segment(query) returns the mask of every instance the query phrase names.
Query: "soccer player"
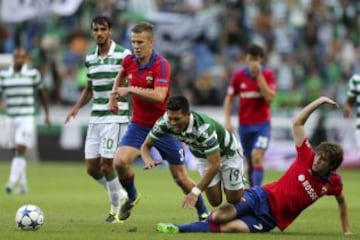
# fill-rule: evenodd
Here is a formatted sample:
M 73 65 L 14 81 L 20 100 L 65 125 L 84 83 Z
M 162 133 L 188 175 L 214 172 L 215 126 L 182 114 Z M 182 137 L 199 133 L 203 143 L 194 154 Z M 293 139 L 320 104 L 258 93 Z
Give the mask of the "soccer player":
M 110 18 L 103 16 L 97 16 L 92 20 L 91 25 L 92 34 L 98 46 L 86 56 L 85 63 L 87 70 L 88 81 L 79 99 L 66 116 L 65 123 L 77 115 L 78 111 L 93 98 L 92 110 L 89 121 L 85 143 L 85 160 L 87 173 L 107 190 L 111 203 L 110 212 L 105 221 L 111 223 L 122 223 L 118 215 L 121 205 L 121 201 L 127 197 L 120 193 L 122 188 L 113 165 L 113 160 L 119 139 L 122 137 L 128 126 L 130 112 L 128 100 L 121 98 L 115 99 L 116 109 L 116 113 L 111 112 L 108 108 L 109 99 L 114 81 L 118 72 L 121 68 L 121 64 L 124 58 L 132 52 L 117 44 L 111 39 L 112 29 L 112 24 Z
M 343 108 L 343 115 L 346 119 L 347 118 L 351 117 L 353 112 L 353 107 L 356 106 L 357 119 L 356 126 L 355 134 L 356 140 L 356 148 L 358 151 L 358 156 L 360 159 L 360 76 L 359 74 L 355 74 L 350 78 L 348 86 L 347 98 Z
M 154 38 L 154 30 L 152 25 L 146 22 L 142 22 L 134 26 L 131 30 L 131 42 L 134 54 L 125 58 L 123 62 L 123 67 L 118 76 L 117 80 L 114 84 L 114 96 L 122 96 L 131 95 L 133 111 L 132 118 L 127 131 L 119 143 L 114 162 L 121 182 L 128 194 L 129 198 L 127 202 L 121 208 L 120 218 L 124 220 L 130 216 L 131 209 L 139 202 L 140 196 L 134 184 L 135 174 L 131 166 L 132 162 L 140 155 L 140 148 L 146 137 L 158 118 L 163 115 L 166 110 L 166 101 L 168 98 L 170 90 L 170 76 L 171 68 L 169 62 L 162 56 L 153 50 Z M 169 162 L 169 168 L 173 178 L 180 187 L 184 193 L 189 193 L 195 187 L 195 183 L 188 175 L 184 163 L 184 152 L 179 141 L 169 135 L 164 135 L 155 145 L 161 156 Z M 207 210 L 201 196 L 199 196 L 195 205 L 199 218 L 206 218 L 207 214 Z M 122 83 L 128 78 L 129 83 L 129 87 L 121 87 Z M 113 109 L 113 104 L 110 104 L 109 108 Z
M 204 114 L 198 113 L 194 111 L 190 111 L 189 102 L 184 96 L 173 96 L 168 99 L 166 113 L 160 118 L 156 122 L 141 147 L 141 154 L 142 158 L 145 163 L 145 169 L 149 169 L 158 165 L 158 161 L 155 161 L 151 156 L 151 149 L 162 136 L 169 134 L 175 137 L 180 141 L 186 143 L 192 153 L 198 159 L 198 171 L 202 177 L 198 184 L 185 196 L 183 203 L 183 207 L 193 207 L 198 197 L 202 191 L 205 191 L 210 204 L 214 206 L 220 205 L 222 201 L 222 187 L 226 196 L 227 202 L 234 204 L 241 201 L 244 187 L 243 178 L 243 163 L 242 148 L 235 135 L 227 130 L 215 120 Z
M 261 185 L 264 177 L 264 156 L 269 143 L 271 126 L 270 120 L 271 116 L 270 109 L 270 102 L 274 99 L 276 92 L 276 86 L 275 75 L 273 71 L 264 65 L 265 55 L 263 48 L 257 45 L 253 44 L 247 48 L 246 52 L 247 66 L 233 74 L 224 103 L 225 121 L 225 126 L 229 131 L 234 131 L 230 118 L 233 106 L 233 101 L 235 97 L 239 95 L 239 104 L 238 117 L 239 123 L 238 132 L 241 143 L 244 149 L 244 154 L 247 160 L 248 169 L 247 169 L 250 186 Z
M 16 48 L 13 53 L 13 66 L 6 70 L 0 72 L 0 91 L 5 101 L 6 114 L 9 118 L 10 132 L 9 147 L 14 150 L 14 155 L 12 159 L 9 179 L 5 189 L 6 193 L 10 193 L 14 192 L 14 188 L 18 186 L 20 193 L 24 194 L 28 192 L 28 187 L 26 175 L 26 163 L 25 154 L 27 149 L 33 146 L 36 132 L 35 118 L 36 110 L 36 99 L 35 94 L 38 94 L 40 100 L 45 114 L 45 125 L 50 126 L 48 99 L 39 71 L 26 65 L 27 53 L 25 49 L 21 48 Z
M 244 191 L 244 201 L 234 205 L 228 204 L 221 207 L 213 211 L 210 215 L 207 222 L 198 222 L 180 225 L 161 223 L 157 225 L 157 230 L 164 233 L 187 232 L 222 232 L 226 233 L 243 232 L 268 232 L 277 226 L 282 232 L 291 224 L 302 211 L 311 205 L 324 195 L 334 195 L 337 202 L 339 210 L 342 229 L 345 234 L 352 234 L 348 219 L 348 211 L 347 206 L 343 192 L 343 186 L 341 177 L 336 171 L 343 161 L 343 150 L 338 144 L 329 142 L 324 142 L 320 144 L 314 149 L 311 147 L 306 134 L 304 124 L 315 109 L 324 104 L 337 105 L 334 101 L 324 96 L 315 100 L 302 109 L 293 120 L 293 130 L 294 140 L 297 152 L 297 158 L 280 179 L 274 182 L 262 186 L 255 186 Z

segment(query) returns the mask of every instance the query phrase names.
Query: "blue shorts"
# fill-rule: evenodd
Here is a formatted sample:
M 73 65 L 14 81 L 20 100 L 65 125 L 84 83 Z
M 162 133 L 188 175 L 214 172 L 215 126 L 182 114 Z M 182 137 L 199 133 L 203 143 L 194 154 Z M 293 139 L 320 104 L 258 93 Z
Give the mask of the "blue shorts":
M 276 227 L 276 222 L 272 215 L 269 207 L 268 196 L 267 192 L 263 188 L 259 186 L 254 187 L 249 189 L 244 190 L 244 198 L 247 200 L 244 202 L 238 203 L 234 205 L 237 211 L 237 218 L 243 221 L 249 228 L 251 232 L 268 232 Z
M 238 129 L 238 135 L 239 133 L 241 143 L 243 147 L 244 152 L 244 156 L 247 158 L 251 158 L 251 153 L 253 149 L 262 149 L 266 150 L 268 147 L 270 138 L 271 126 L 270 121 L 261 124 L 249 125 L 240 125 Z
M 169 164 L 176 165 L 180 165 L 184 164 L 184 149 L 183 149 L 180 141 L 169 135 L 164 135 L 155 143 L 155 147 L 159 152 L 161 156 L 164 160 L 168 161 Z M 131 121 L 125 134 L 121 139 L 118 146 L 130 146 L 139 149 L 145 140 L 147 136 L 151 129 L 152 128 L 143 127 L 136 124 Z

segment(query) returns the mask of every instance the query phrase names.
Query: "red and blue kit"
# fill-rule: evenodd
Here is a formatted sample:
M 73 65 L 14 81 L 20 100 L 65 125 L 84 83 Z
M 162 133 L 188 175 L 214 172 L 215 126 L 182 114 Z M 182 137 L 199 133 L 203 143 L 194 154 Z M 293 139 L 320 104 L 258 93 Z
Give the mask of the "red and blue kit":
M 334 172 L 332 172 L 326 177 L 321 178 L 311 171 L 312 165 L 315 157 L 315 153 L 311 147 L 307 139 L 306 138 L 300 147 L 297 147 L 297 158 L 286 173 L 276 182 L 268 184 L 263 187 L 269 196 L 269 203 L 272 214 L 276 221 L 277 225 L 280 230 L 284 230 L 301 212 L 322 196 L 327 195 L 334 195 L 336 196 L 341 194 L 343 187 L 340 175 Z
M 170 88 L 170 81 L 171 67 L 168 61 L 162 56 L 154 52 L 153 51 L 150 61 L 144 65 L 139 64 L 139 63 L 134 55 L 130 55 L 125 58 L 122 63 L 123 69 L 123 74 L 127 75 L 130 87 L 137 87 L 147 89 L 153 89 L 156 87 L 166 87 Z M 154 103 L 143 99 L 134 95 L 131 96 L 133 111 L 132 122 L 145 127 L 152 127 L 158 118 L 162 116 L 166 110 L 166 102 L 169 95 L 169 91 L 163 103 Z
M 262 96 L 256 78 L 250 75 L 249 69 L 247 67 L 240 70 L 234 74 L 228 89 L 228 95 L 233 96 L 239 95 L 239 107 L 238 116 L 239 122 L 243 125 L 249 125 L 263 123 L 269 121 L 271 116 L 270 109 L 270 105 Z M 267 68 L 263 68 L 262 72 L 270 88 L 275 90 L 276 88 L 275 74 L 271 69 Z

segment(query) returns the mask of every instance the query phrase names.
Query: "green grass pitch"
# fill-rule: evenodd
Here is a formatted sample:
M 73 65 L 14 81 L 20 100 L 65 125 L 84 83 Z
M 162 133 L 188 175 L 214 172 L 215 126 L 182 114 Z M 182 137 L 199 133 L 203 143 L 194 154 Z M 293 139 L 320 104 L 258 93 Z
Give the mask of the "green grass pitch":
M 162 167 L 148 171 L 144 171 L 141 167 L 135 168 L 137 188 L 142 195 L 141 201 L 134 209 L 130 218 L 123 224 L 108 224 L 104 222 L 109 209 L 109 203 L 106 191 L 86 175 L 84 165 L 80 163 L 29 163 L 28 168 L 28 180 L 30 188 L 30 193 L 26 195 L 6 195 L 3 190 L 0 194 L 0 240 L 25 240 L 88 239 L 105 240 L 110 239 L 137 240 L 196 239 L 218 240 L 237 239 L 245 240 L 250 239 L 267 239 L 271 240 L 288 239 L 318 239 L 344 239 L 341 230 L 336 201 L 333 197 L 324 197 L 307 210 L 283 233 L 276 229 L 270 233 L 260 234 L 180 234 L 170 235 L 155 232 L 155 224 L 159 222 L 167 222 L 182 223 L 196 220 L 195 210 L 181 209 L 181 203 L 183 195 L 179 189 L 172 180 L 168 170 Z M 343 177 L 350 217 L 350 222 L 355 235 L 345 237 L 352 239 L 360 239 L 359 231 L 360 223 L 360 191 L 359 184 L 360 174 L 359 170 L 341 170 Z M 16 210 L 23 204 L 35 204 L 41 207 L 45 215 L 45 224 L 40 230 L 33 232 L 23 232 L 15 226 L 14 218 Z M 0 181 L 4 186 L 8 177 L 10 165 L 9 161 L 0 161 Z M 281 173 L 271 171 L 267 171 L 265 182 L 274 181 Z M 191 170 L 189 174 L 195 179 L 199 179 L 197 172 Z

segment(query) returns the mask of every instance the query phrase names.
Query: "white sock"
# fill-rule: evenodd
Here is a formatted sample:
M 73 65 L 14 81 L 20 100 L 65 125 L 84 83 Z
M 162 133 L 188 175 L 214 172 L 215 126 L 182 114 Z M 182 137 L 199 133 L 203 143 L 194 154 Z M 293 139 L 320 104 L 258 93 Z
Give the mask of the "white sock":
M 15 156 L 12 160 L 9 179 L 8 186 L 8 187 L 13 188 L 20 179 L 22 174 L 24 174 L 26 170 L 26 162 L 24 157 L 22 156 Z
M 22 191 L 27 191 L 28 187 L 27 182 L 26 164 L 26 160 L 25 162 L 25 168 L 23 172 L 20 176 L 19 182 L 19 186 Z
M 113 214 L 118 214 L 120 210 L 121 205 L 120 204 L 121 197 L 120 194 L 121 185 L 117 177 L 117 175 L 114 179 L 107 181 L 107 188 L 109 197 L 111 204 L 110 213 Z
M 102 176 L 102 178 L 96 180 L 98 183 L 106 189 L 107 189 L 107 184 L 106 180 L 104 176 Z

